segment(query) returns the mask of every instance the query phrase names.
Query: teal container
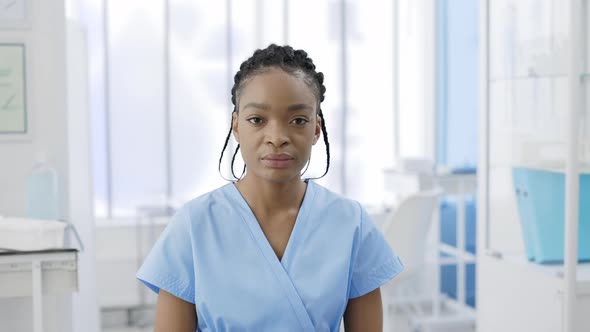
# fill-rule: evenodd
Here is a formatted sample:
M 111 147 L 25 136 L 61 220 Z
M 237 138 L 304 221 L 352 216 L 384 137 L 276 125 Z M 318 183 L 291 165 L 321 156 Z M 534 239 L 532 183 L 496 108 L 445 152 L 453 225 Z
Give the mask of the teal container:
M 61 219 L 59 194 L 58 177 L 56 170 L 50 167 L 45 163 L 41 161 L 35 164 L 26 179 L 26 217 L 36 219 L 59 220 Z
M 525 168 L 513 168 L 512 173 L 514 186 L 523 234 L 526 255 L 528 259 L 544 264 L 555 263 L 562 263 L 564 259 L 565 207 L 565 173 Z M 578 253 L 579 261 L 590 261 L 590 174 L 580 174 L 579 195 L 579 210 Z
M 529 193 L 527 189 L 528 187 L 528 177 L 529 169 L 514 168 L 512 172 L 514 186 L 519 214 L 523 238 L 525 246 L 525 250 L 526 256 L 529 261 L 534 261 L 535 255 L 534 240 L 537 236 L 533 234 L 532 217 L 534 215 L 533 204 L 529 204 Z

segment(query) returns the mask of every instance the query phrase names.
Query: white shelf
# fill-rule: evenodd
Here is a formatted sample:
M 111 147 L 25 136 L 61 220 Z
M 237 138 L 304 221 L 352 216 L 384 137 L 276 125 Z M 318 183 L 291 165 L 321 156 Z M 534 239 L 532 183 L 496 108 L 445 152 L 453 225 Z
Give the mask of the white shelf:
M 562 78 L 564 79 L 568 78 L 567 73 L 546 73 L 542 74 L 535 74 L 512 76 L 504 76 L 490 77 L 488 81 L 491 83 L 504 82 L 522 81 L 527 80 L 552 79 L 558 79 Z M 584 83 L 590 82 L 590 73 L 583 73 L 580 77 Z
M 540 74 L 524 75 L 508 77 L 507 76 L 491 77 L 489 80 L 490 83 L 506 82 L 523 81 L 529 80 L 552 79 L 565 79 L 568 77 L 567 74 L 561 73 L 553 73 L 549 74 Z
M 476 255 L 464 250 L 459 249 L 454 246 L 449 245 L 444 243 L 440 243 L 439 248 L 440 252 L 447 255 L 451 255 L 453 257 L 448 257 L 440 258 L 441 264 L 446 265 L 453 265 L 462 262 L 469 264 L 476 263 Z M 461 257 L 461 260 L 460 260 L 456 257 Z
M 563 264 L 539 264 L 528 261 L 523 254 L 510 253 L 512 254 L 505 254 L 501 255 L 501 259 L 515 267 L 521 267 L 534 272 L 540 273 L 549 277 L 555 278 L 561 281 L 563 280 L 564 270 Z M 585 262 L 577 264 L 577 294 L 590 295 L 590 263 Z M 559 286 L 563 286 L 562 281 Z

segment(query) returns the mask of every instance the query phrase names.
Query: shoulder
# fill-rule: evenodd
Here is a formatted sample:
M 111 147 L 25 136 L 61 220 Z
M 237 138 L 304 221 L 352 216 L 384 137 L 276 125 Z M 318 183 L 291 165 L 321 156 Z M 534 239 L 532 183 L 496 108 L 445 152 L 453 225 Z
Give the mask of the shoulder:
M 315 197 L 314 198 L 316 205 L 317 211 L 323 214 L 329 215 L 337 219 L 353 221 L 359 224 L 365 213 L 364 209 L 359 202 L 332 191 L 314 182 L 310 181 L 310 184 L 314 186 Z
M 174 219 L 179 219 L 187 223 L 194 225 L 203 221 L 213 219 L 220 213 L 226 213 L 231 210 L 231 203 L 227 194 L 228 186 L 233 185 L 230 183 L 192 199 L 181 206 L 177 211 Z

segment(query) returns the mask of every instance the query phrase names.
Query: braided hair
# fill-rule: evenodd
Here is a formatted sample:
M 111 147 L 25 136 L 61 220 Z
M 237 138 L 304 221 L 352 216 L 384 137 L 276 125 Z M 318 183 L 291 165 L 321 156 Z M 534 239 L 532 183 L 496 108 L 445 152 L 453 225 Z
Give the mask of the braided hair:
M 238 112 L 238 101 L 239 93 L 248 81 L 258 74 L 262 73 L 271 68 L 278 68 L 294 76 L 301 77 L 304 81 L 312 90 L 318 102 L 317 109 L 317 114 L 321 119 L 321 128 L 326 148 L 327 162 L 325 172 L 320 178 L 326 175 L 329 169 L 330 163 L 330 154 L 328 137 L 323 114 L 320 105 L 324 100 L 326 88 L 323 84 L 324 78 L 323 73 L 317 71 L 312 59 L 308 57 L 307 53 L 302 50 L 295 50 L 290 46 L 280 46 L 273 44 L 264 49 L 259 49 L 254 52 L 252 56 L 242 63 L 239 70 L 234 77 L 234 84 L 231 91 L 232 95 L 232 103 L 234 107 L 232 114 Z M 223 147 L 219 161 L 218 169 L 221 174 L 221 163 L 233 129 L 233 121 L 231 121 L 230 128 Z M 234 172 L 234 162 L 240 147 L 239 143 L 233 154 L 231 162 L 231 171 L 234 178 L 239 179 Z M 246 166 L 245 164 L 241 175 L 245 174 Z

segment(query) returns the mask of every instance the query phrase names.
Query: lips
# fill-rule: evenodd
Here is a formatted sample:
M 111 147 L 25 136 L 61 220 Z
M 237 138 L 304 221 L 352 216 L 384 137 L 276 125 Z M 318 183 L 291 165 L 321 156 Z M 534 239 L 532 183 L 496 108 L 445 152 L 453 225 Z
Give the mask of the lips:
M 269 154 L 264 156 L 261 160 L 262 164 L 270 168 L 283 169 L 291 167 L 292 163 L 294 159 L 291 155 L 284 153 L 279 154 Z
M 282 154 L 270 154 L 266 155 L 261 159 L 266 160 L 280 160 L 278 161 L 294 159 L 291 155 L 284 153 L 280 153 Z

